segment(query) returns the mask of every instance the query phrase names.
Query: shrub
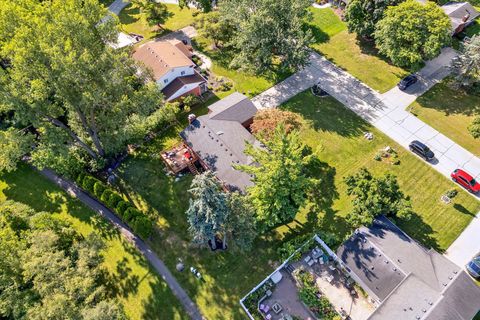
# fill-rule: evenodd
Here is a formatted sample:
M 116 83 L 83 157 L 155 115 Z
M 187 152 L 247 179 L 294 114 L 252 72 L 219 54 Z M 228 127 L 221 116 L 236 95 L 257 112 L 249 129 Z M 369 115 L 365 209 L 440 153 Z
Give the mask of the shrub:
M 123 199 L 118 193 L 114 192 L 112 192 L 109 197 L 107 201 L 107 205 L 111 208 L 116 208 L 120 201 L 124 200 Z
M 478 116 L 474 118 L 474 119 L 468 127 L 468 129 L 471 135 L 475 138 L 480 138 L 480 116 Z
M 151 220 L 148 217 L 144 216 L 139 216 L 133 221 L 132 226 L 133 231 L 141 237 L 144 238 L 148 238 L 151 234 L 153 230 L 153 224 Z
M 108 205 L 108 201 L 111 196 L 113 192 L 110 189 L 106 188 L 102 194 L 100 198 L 101 201 L 109 207 L 111 208 L 115 208 L 116 207 L 111 207 Z
M 93 194 L 94 194 L 94 186 L 95 184 L 98 180 L 88 175 L 83 179 L 82 185 L 83 189 Z
M 452 199 L 458 194 L 458 191 L 456 189 L 452 189 L 452 190 L 447 191 L 445 195 L 449 198 Z
M 135 208 L 130 206 L 131 207 L 127 208 L 123 216 L 125 221 L 127 222 L 131 222 L 135 220 L 138 217 L 142 216 L 142 214 L 139 210 Z
M 98 181 L 96 182 L 95 183 L 93 188 L 94 194 L 95 196 L 100 199 L 103 193 L 106 189 L 106 187 L 102 182 Z
M 80 172 L 77 177 L 75 181 L 78 186 L 83 186 L 83 182 L 86 175 L 84 172 Z
M 124 217 L 126 210 L 131 207 L 130 203 L 122 200 L 117 204 L 116 208 L 116 212 L 122 217 Z

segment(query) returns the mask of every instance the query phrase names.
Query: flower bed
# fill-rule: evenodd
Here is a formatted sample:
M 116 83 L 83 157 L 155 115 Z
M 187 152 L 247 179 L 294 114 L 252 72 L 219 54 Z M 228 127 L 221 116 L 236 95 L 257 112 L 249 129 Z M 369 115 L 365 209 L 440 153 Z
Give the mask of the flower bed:
M 254 319 L 263 319 L 263 317 L 260 313 L 258 309 L 258 305 L 261 299 L 265 297 L 268 290 L 272 291 L 275 285 L 269 278 L 264 284 L 245 298 L 244 302 L 243 302 L 246 308 L 247 308 Z

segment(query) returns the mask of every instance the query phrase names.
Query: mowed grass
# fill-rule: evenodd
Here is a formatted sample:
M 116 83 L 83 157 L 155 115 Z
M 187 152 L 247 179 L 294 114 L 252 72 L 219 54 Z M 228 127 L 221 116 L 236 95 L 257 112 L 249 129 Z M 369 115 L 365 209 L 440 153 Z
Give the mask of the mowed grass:
M 144 211 L 158 216 L 158 232 L 150 240 L 150 244 L 172 271 L 179 260 L 183 261 L 188 268 L 192 266 L 198 269 L 204 278 L 201 282 L 188 272 L 174 272 L 174 274 L 208 319 L 244 319 L 245 315 L 237 301 L 280 264 L 276 251 L 283 239 L 289 239 L 311 231 L 316 227 L 334 233 L 342 240 L 352 229 L 344 219 L 351 208 L 351 199 L 346 195 L 343 177 L 356 172 L 360 167 L 366 167 L 377 175 L 389 172 L 397 175 L 403 191 L 411 197 L 415 214 L 412 220 L 397 222 L 405 231 L 426 246 L 442 251 L 448 247 L 469 223 L 480 207 L 479 203 L 465 192 L 461 191 L 452 204 L 446 206 L 440 202 L 440 195 L 456 186 L 413 155 L 403 149 L 332 98 L 318 99 L 307 92 L 297 95 L 282 107 L 298 113 L 307 121 L 301 132 L 302 140 L 310 146 L 322 162 L 317 168 L 323 179 L 321 194 L 314 203 L 308 203 L 299 213 L 294 222 L 276 229 L 258 239 L 252 252 L 215 252 L 192 245 L 185 214 L 189 201 L 188 189 L 193 176 L 188 174 L 178 178 L 166 174 L 164 165 L 160 158 L 160 152 L 173 146 L 179 142 L 178 133 L 186 123 L 179 124 L 136 151 L 119 169 L 123 185 L 130 198 Z M 401 164 L 397 166 L 373 160 L 375 152 L 388 145 L 398 151 Z M 374 141 L 368 141 L 363 138 L 364 131 L 374 132 Z
M 103 253 L 105 260 L 104 265 L 109 273 L 111 285 L 108 289 L 114 297 L 118 298 L 130 319 L 188 319 L 188 317 L 166 284 L 134 247 L 125 241 L 116 229 L 92 211 L 88 209 L 77 200 L 72 198 L 31 168 L 22 164 L 16 172 L 0 175 L 0 202 L 11 200 L 24 203 L 39 211 L 45 211 L 50 212 L 73 224 L 74 228 L 81 234 L 85 236 L 93 232 L 100 234 L 106 244 L 106 248 Z
M 401 68 L 394 66 L 380 56 L 374 47 L 373 43 L 367 43 L 364 41 L 360 41 L 354 33 L 348 33 L 345 23 L 341 21 L 337 15 L 329 8 L 324 9 L 312 8 L 311 10 L 314 18 L 311 24 L 312 31 L 315 37 L 315 42 L 312 46 L 312 48 L 322 54 L 328 59 L 374 89 L 382 93 L 387 91 L 396 85 L 408 72 Z
M 436 85 L 426 93 L 418 98 L 408 109 L 420 119 L 442 133 L 466 149 L 480 157 L 480 141 L 472 137 L 467 128 L 473 120 L 475 115 L 480 114 L 480 97 L 472 94 L 468 94 L 461 90 L 452 89 L 446 80 Z
M 192 24 L 194 19 L 193 15 L 196 10 L 188 8 L 187 7 L 182 9 L 177 5 L 173 4 L 165 4 L 168 10 L 168 14 L 165 20 L 161 25 L 161 29 L 157 26 L 150 26 L 147 21 L 145 16 L 140 11 L 140 9 L 133 4 L 130 4 L 122 10 L 119 15 L 119 18 L 122 30 L 128 33 L 135 33 L 144 36 L 145 40 L 151 39 L 182 28 Z
M 377 176 L 388 172 L 396 175 L 403 192 L 411 198 L 415 215 L 410 221 L 399 221 L 400 227 L 414 238 L 428 247 L 432 247 L 440 251 L 446 250 L 468 224 L 480 208 L 480 203 L 466 192 L 462 190 L 450 205 L 441 204 L 440 198 L 446 191 L 457 187 L 453 183 L 431 168 L 421 160 L 407 151 L 332 98 L 319 99 L 315 97 L 309 91 L 298 95 L 285 104 L 282 108 L 302 114 L 304 118 L 311 123 L 302 130 L 302 139 L 317 153 L 318 157 L 334 170 L 334 187 L 338 193 L 338 198 L 334 200 L 330 211 L 335 213 L 339 222 L 351 210 L 351 200 L 346 194 L 345 186 L 342 180 L 345 176 L 355 173 L 360 167 L 365 167 Z M 393 165 L 383 161 L 375 161 L 374 157 L 377 151 L 388 146 L 399 152 L 400 165 Z M 373 141 L 365 140 L 362 134 L 367 131 L 374 133 Z

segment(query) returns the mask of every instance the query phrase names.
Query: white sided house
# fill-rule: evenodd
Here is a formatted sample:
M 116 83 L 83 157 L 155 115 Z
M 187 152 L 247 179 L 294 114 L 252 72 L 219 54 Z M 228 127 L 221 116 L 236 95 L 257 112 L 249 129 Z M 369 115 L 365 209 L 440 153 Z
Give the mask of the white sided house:
M 195 69 L 195 63 L 191 60 L 192 54 L 191 47 L 178 40 L 166 40 L 164 41 L 154 41 L 143 44 L 133 53 L 133 58 L 143 64 L 152 71 L 155 81 L 164 95 L 167 101 L 172 101 L 182 96 L 192 94 L 199 96 L 207 91 L 206 79 L 201 76 Z

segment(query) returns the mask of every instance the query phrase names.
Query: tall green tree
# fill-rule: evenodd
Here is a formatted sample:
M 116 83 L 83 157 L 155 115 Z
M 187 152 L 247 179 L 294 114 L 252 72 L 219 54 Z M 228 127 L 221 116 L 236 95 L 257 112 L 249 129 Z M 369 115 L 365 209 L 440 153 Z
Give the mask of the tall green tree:
M 77 234 L 70 225 L 48 213 L 37 213 L 26 205 L 8 201 L 0 204 L 0 317 L 8 319 L 102 319 L 99 310 L 111 316 L 111 319 L 126 319 L 123 310 L 118 307 L 118 303 L 110 298 L 104 284 L 105 272 L 102 267 L 103 259 L 100 253 L 105 245 L 94 235 L 84 238 Z
M 452 65 L 453 73 L 455 77 L 456 83 L 460 88 L 469 89 L 476 88 L 477 91 L 480 90 L 480 35 L 474 35 L 469 41 L 465 42 L 462 48 L 460 54 L 456 58 L 452 60 Z
M 219 5 L 223 18 L 232 21 L 232 25 L 236 26 L 234 34 L 231 40 L 231 44 L 235 49 L 235 54 L 231 63 L 233 67 L 260 73 L 273 69 L 275 64 L 279 64 L 282 69 L 295 69 L 307 64 L 309 59 L 309 51 L 308 47 L 313 41 L 311 30 L 305 27 L 305 22 L 310 16 L 308 9 L 311 5 L 311 0 L 222 0 Z
M 210 12 L 212 9 L 214 0 L 179 0 L 179 7 L 183 9 L 184 7 L 193 6 L 197 8 L 205 13 Z
M 370 225 L 375 217 L 382 215 L 394 218 L 400 218 L 404 220 L 410 220 L 412 213 L 411 203 L 401 190 L 395 175 L 387 174 L 382 177 L 374 177 L 366 168 L 361 168 L 358 172 L 352 175 L 345 177 L 344 180 L 347 186 L 347 194 L 352 197 L 353 209 L 349 214 L 347 219 L 354 227 L 358 227 L 362 225 Z
M 387 8 L 384 13 L 384 18 L 376 24 L 376 30 L 374 34 L 376 45 L 380 53 L 386 56 L 395 64 L 399 66 L 406 67 L 418 66 L 425 60 L 431 59 L 437 56 L 443 47 L 451 43 L 451 23 L 449 18 L 438 5 L 433 2 L 428 2 L 424 4 L 414 0 L 408 0 L 396 6 L 392 6 Z
M 17 162 L 21 159 L 21 157 L 32 149 L 33 143 L 33 137 L 20 131 L 13 128 L 9 128 L 5 131 L 0 130 L 0 150 L 3 150 L 0 154 L 0 172 L 5 171 L 9 172 L 15 170 Z
M 195 28 L 199 31 L 200 35 L 207 38 L 212 40 L 215 47 L 222 47 L 230 41 L 233 35 L 235 28 L 231 21 L 222 17 L 221 13 L 218 11 L 212 11 L 207 13 L 199 15 L 195 18 Z
M 346 7 L 345 17 L 349 32 L 354 32 L 361 37 L 369 39 L 373 38 L 376 26 L 376 23 L 382 19 L 385 9 L 389 6 L 393 6 L 403 1 L 404 0 L 351 0 Z
M 14 17 L 0 22 L 0 56 L 8 59 L 11 65 L 0 79 L 1 111 L 13 113 L 18 126 L 32 124 L 38 131 L 37 147 L 32 153 L 32 161 L 40 167 L 49 166 L 64 173 L 87 164 L 94 168 L 124 149 L 127 144 L 137 141 L 150 129 L 146 126 L 152 116 L 161 109 L 161 94 L 146 72 L 139 75 L 137 67 L 125 51 L 114 50 L 105 44 L 117 38 L 116 19 L 106 19 L 99 23 L 108 12 L 95 0 L 40 1 L 22 0 L 13 2 L 0 0 L 0 17 Z
M 294 219 L 300 207 L 304 205 L 310 188 L 315 185 L 315 180 L 307 175 L 310 156 L 305 154 L 306 147 L 300 142 L 298 131 L 293 131 L 287 134 L 283 125 L 278 125 L 270 140 L 265 141 L 266 148 L 256 148 L 252 145 L 247 145 L 245 152 L 255 160 L 255 165 L 241 165 L 236 168 L 253 176 L 254 185 L 248 189 L 248 195 L 260 221 L 267 226 L 274 226 L 283 223 L 288 223 Z
M 228 204 L 227 196 L 220 186 L 218 181 L 215 176 L 211 171 L 206 171 L 205 173 L 195 176 L 190 187 L 189 192 L 191 195 L 190 204 L 186 213 L 189 224 L 189 229 L 192 235 L 194 243 L 206 245 L 210 242 L 212 249 L 216 249 L 216 238 L 223 238 L 224 248 L 226 239 L 224 236 L 226 232 L 225 223 L 230 212 Z
M 210 242 L 212 249 L 216 249 L 215 239 L 222 239 L 222 246 L 225 250 L 227 246 L 227 241 L 232 242 L 235 247 L 241 250 L 247 250 L 251 248 L 252 243 L 256 236 L 256 226 L 254 212 L 244 196 L 236 192 L 227 194 L 222 189 L 217 178 L 210 170 L 195 177 L 189 190 L 192 197 L 190 200 L 190 205 L 186 213 L 194 243 L 206 245 Z
M 163 22 L 168 18 L 169 14 L 167 6 L 163 3 L 153 0 L 133 0 L 132 3 L 139 8 L 142 13 L 144 14 L 149 25 L 152 26 L 156 25 L 156 26 L 160 27 Z

